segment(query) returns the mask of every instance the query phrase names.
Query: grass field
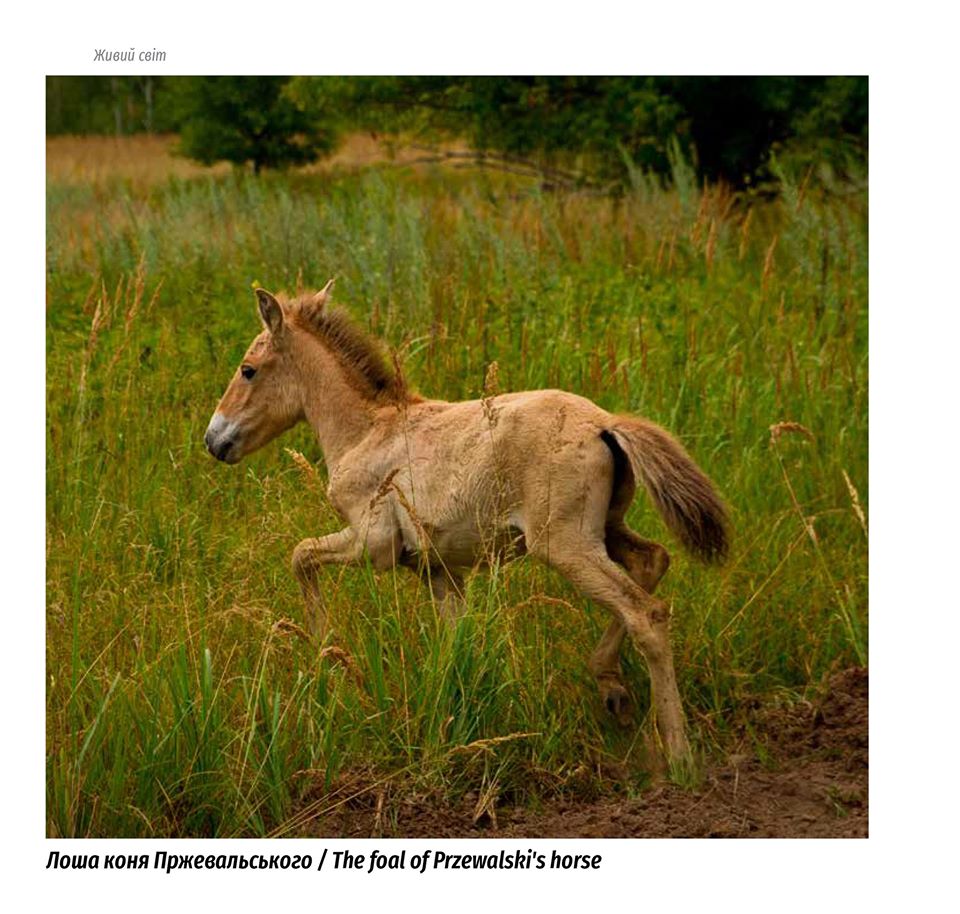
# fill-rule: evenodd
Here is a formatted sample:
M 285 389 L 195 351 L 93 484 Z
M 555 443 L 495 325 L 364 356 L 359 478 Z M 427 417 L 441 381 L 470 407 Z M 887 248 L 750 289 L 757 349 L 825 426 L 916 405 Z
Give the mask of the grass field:
M 504 801 L 534 804 L 552 796 L 641 791 L 649 780 L 643 738 L 604 719 L 586 661 L 607 620 L 553 573 L 530 562 L 515 563 L 469 579 L 469 611 L 454 631 L 443 627 L 424 587 L 409 573 L 376 574 L 363 567 L 331 572 L 328 599 L 334 633 L 324 652 L 302 636 L 299 592 L 288 565 L 297 540 L 336 529 L 339 522 L 324 497 L 325 468 L 305 425 L 232 469 L 210 459 L 201 441 L 207 420 L 258 324 L 251 287 L 317 287 L 336 274 L 338 298 L 364 326 L 399 350 L 410 383 L 428 396 L 456 399 L 480 395 L 489 363 L 497 361 L 501 390 L 560 386 L 591 398 L 607 409 L 643 414 L 672 429 L 716 482 L 730 504 L 736 536 L 731 559 L 722 569 L 706 569 L 683 557 L 642 495 L 628 517 L 635 530 L 665 542 L 675 558 L 661 593 L 673 603 L 676 665 L 697 754 L 706 760 L 749 723 L 755 702 L 801 698 L 833 669 L 867 662 L 867 207 L 865 191 L 826 197 L 802 180 L 786 180 L 780 201 L 751 204 L 717 188 L 701 189 L 682 166 L 669 192 L 638 177 L 634 191 L 620 199 L 541 193 L 523 179 L 490 173 L 350 164 L 259 178 L 174 163 L 157 144 L 114 145 L 115 164 L 78 139 L 48 144 L 47 426 L 47 833 L 52 836 L 296 835 L 345 798 L 344 784 L 362 783 L 386 797 L 426 793 L 457 799 L 475 793 L 478 811 Z M 650 707 L 645 667 L 631 648 L 624 667 L 642 714 Z M 302 452 L 314 467 L 308 471 L 286 449 Z

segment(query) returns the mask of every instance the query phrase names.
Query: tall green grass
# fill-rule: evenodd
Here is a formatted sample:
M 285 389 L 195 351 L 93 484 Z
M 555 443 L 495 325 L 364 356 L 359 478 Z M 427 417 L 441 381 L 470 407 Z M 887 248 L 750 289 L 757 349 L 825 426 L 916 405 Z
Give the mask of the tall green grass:
M 804 693 L 834 667 L 866 662 L 866 582 L 867 428 L 867 239 L 865 198 L 829 198 L 785 176 L 781 201 L 755 204 L 681 180 L 671 192 L 642 181 L 623 199 L 537 193 L 517 180 L 459 173 L 370 171 L 354 175 L 222 176 L 138 187 L 119 181 L 48 185 L 47 420 L 47 826 L 49 835 L 259 835 L 299 833 L 361 789 L 479 795 L 480 803 L 643 787 L 648 765 L 640 737 L 605 720 L 585 663 L 607 620 L 547 569 L 521 561 L 470 578 L 468 614 L 454 630 L 443 626 L 424 586 L 408 573 L 375 574 L 365 566 L 330 572 L 328 595 L 333 632 L 324 651 L 302 636 L 302 611 L 288 556 L 299 538 L 337 529 L 338 519 L 324 499 L 319 450 L 303 427 L 233 469 L 213 462 L 201 444 L 206 422 L 257 325 L 251 283 L 290 289 L 338 276 L 337 293 L 360 323 L 401 351 L 409 381 L 427 395 L 452 399 L 479 396 L 489 362 L 497 360 L 502 390 L 562 386 L 612 409 L 644 414 L 675 431 L 731 504 L 737 540 L 727 567 L 709 571 L 681 557 L 643 496 L 628 518 L 637 530 L 668 543 L 675 559 L 662 591 L 674 603 L 676 664 L 696 746 L 709 757 L 758 697 Z M 650 704 L 645 668 L 631 649 L 624 667 L 643 716 Z M 319 467 L 319 483 L 292 461 L 284 446 L 301 451 Z

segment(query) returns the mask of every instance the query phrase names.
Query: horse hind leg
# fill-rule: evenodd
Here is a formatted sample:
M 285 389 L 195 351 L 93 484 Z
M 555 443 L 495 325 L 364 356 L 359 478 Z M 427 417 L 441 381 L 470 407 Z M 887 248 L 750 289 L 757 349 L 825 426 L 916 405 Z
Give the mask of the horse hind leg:
M 605 533 L 605 543 L 608 553 L 613 560 L 622 565 L 633 580 L 648 593 L 652 593 L 669 568 L 670 556 L 665 547 L 655 541 L 644 539 L 623 523 L 608 527 Z
M 675 676 L 669 633 L 669 609 L 663 601 L 651 595 L 628 575 L 624 567 L 612 560 L 602 543 L 572 539 L 556 549 L 551 548 L 550 563 L 562 573 L 586 596 L 602 604 L 618 618 L 644 657 L 650 673 L 655 723 L 669 761 L 680 761 L 689 757 L 689 747 L 686 739 L 684 718 Z
M 609 623 L 589 660 L 589 667 L 596 681 L 601 699 L 607 711 L 624 727 L 629 726 L 633 719 L 632 701 L 623 680 L 619 658 L 622 643 L 626 633 L 626 627 L 619 616 L 615 616 Z
M 597 682 L 601 698 L 607 711 L 617 719 L 622 726 L 629 726 L 633 717 L 632 701 L 623 679 L 620 658 L 622 643 L 628 631 L 620 615 L 615 615 L 608 625 L 600 641 L 590 657 L 589 667 Z M 606 527 L 605 543 L 608 556 L 623 568 L 634 582 L 648 594 L 652 594 L 668 568 L 670 561 L 668 552 L 662 545 L 641 537 L 621 522 Z

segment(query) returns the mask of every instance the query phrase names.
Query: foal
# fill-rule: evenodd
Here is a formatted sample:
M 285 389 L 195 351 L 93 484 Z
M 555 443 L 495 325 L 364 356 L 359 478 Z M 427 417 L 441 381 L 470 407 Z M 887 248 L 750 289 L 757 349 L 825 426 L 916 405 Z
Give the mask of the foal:
M 434 597 L 452 614 L 463 595 L 463 572 L 497 557 L 507 559 L 527 552 L 556 568 L 585 595 L 606 607 L 613 617 L 589 661 L 607 709 L 623 722 L 629 719 L 629 697 L 622 678 L 618 654 L 628 632 L 649 666 L 657 727 L 669 760 L 683 760 L 689 753 L 670 645 L 668 604 L 651 595 L 670 563 L 665 547 L 637 535 L 623 520 L 639 482 L 644 485 L 665 522 L 690 552 L 707 562 L 722 559 L 728 548 L 726 511 L 708 479 L 667 431 L 643 419 L 612 415 L 581 396 L 554 390 L 520 392 L 464 402 L 431 401 L 411 394 L 386 363 L 377 344 L 328 303 L 332 281 L 320 292 L 286 301 L 262 289 L 255 291 L 264 330 L 254 339 L 216 409 L 205 435 L 206 448 L 219 460 L 233 464 L 304 419 L 315 429 L 329 473 L 328 497 L 347 525 L 338 532 L 298 543 L 292 561 L 313 630 L 322 635 L 326 624 L 320 588 L 321 565 L 360 561 L 365 553 L 377 570 L 406 565 L 428 576 Z

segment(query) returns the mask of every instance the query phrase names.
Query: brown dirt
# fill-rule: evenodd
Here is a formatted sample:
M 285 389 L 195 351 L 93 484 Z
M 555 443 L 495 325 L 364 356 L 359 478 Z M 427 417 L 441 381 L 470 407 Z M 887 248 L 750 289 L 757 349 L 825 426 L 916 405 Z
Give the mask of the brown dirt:
M 865 669 L 849 669 L 831 677 L 822 698 L 815 703 L 758 708 L 732 752 L 715 764 L 708 765 L 701 785 L 693 790 L 666 783 L 646 789 L 636 800 L 612 797 L 591 801 L 563 799 L 532 809 L 500 806 L 474 823 L 477 797 L 467 797 L 458 806 L 421 798 L 394 801 L 387 812 L 374 791 L 367 791 L 322 820 L 309 823 L 304 830 L 312 836 L 461 838 L 466 837 L 866 837 L 868 833 L 868 675 Z

